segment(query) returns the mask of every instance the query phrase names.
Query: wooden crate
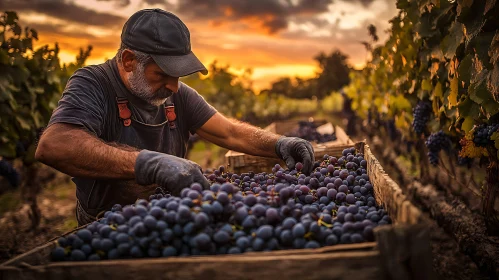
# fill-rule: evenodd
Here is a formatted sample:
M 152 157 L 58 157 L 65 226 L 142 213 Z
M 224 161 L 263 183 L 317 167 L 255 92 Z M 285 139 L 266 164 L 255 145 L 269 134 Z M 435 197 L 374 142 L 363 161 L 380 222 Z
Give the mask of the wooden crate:
M 228 169 L 238 174 L 251 171 L 256 172 L 269 172 L 277 163 L 284 167 L 285 165 L 284 161 L 277 158 L 271 158 L 255 156 L 230 150 L 225 155 L 225 164 Z M 325 154 L 331 154 L 338 151 L 338 147 L 343 147 L 346 145 L 354 146 L 354 142 L 349 137 L 341 127 L 327 123 L 323 125 L 323 131 L 331 130 L 328 126 L 333 128 L 337 138 L 336 140 L 319 144 L 315 143 L 312 143 L 316 159 L 318 159 Z M 270 124 L 273 126 L 264 128 L 274 132 L 274 124 Z
M 293 120 L 287 120 L 283 121 L 277 121 L 272 123 L 266 127 L 264 129 L 275 133 L 283 135 L 296 129 L 298 129 L 299 125 L 299 121 Z M 319 126 L 326 124 L 328 122 L 325 120 L 313 120 L 314 125 Z
M 374 188 L 375 196 L 378 203 L 384 206 L 395 224 L 375 227 L 376 242 L 330 246 L 317 249 L 288 250 L 269 252 L 254 252 L 236 255 L 199 256 L 149 259 L 109 260 L 94 262 L 66 262 L 50 263 L 49 254 L 55 246 L 55 242 L 49 242 L 26 253 L 8 261 L 0 266 L 0 279 L 87 279 L 91 280 L 128 278 L 134 279 L 304 279 L 433 279 L 432 261 L 427 228 L 423 221 L 422 213 L 408 201 L 397 184 L 387 175 L 368 147 L 362 142 L 355 145 L 363 153 L 368 164 L 367 169 Z M 337 147 L 332 155 L 339 155 L 341 147 Z

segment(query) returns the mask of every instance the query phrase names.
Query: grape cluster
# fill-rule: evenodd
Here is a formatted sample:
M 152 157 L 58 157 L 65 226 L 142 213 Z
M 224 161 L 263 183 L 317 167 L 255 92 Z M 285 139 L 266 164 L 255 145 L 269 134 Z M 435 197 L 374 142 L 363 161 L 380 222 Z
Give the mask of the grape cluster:
M 57 261 L 77 261 L 90 260 L 225 254 L 237 254 L 245 252 L 308 248 L 316 248 L 329 245 L 356 243 L 374 240 L 373 228 L 379 225 L 390 224 L 391 220 L 383 208 L 376 206 L 372 185 L 366 171 L 367 163 L 362 154 L 351 148 L 343 151 L 343 156 L 338 158 L 325 155 L 310 176 L 301 173 L 304 164 L 298 162 L 293 170 L 285 170 L 279 165 L 274 166 L 271 173 L 249 173 L 235 174 L 226 171 L 223 165 L 208 176 L 212 184 L 209 190 L 203 190 L 200 184 L 195 183 L 182 190 L 180 197 L 171 196 L 158 189 L 150 201 L 140 199 L 133 205 L 123 207 L 116 205 L 100 219 L 73 234 L 58 239 L 58 245 L 52 252 L 52 260 Z
M 417 135 L 421 135 L 424 131 L 426 127 L 426 125 L 429 120 L 431 116 L 432 108 L 430 103 L 424 101 L 420 101 L 413 110 L 413 115 L 414 119 L 412 124 L 415 131 Z
M 490 142 L 490 138 L 494 132 L 497 132 L 499 128 L 499 124 L 493 124 L 491 125 L 481 125 L 475 129 L 474 134 L 473 141 L 476 146 L 481 147 L 486 147 L 489 142 Z
M 441 130 L 440 131 L 436 133 L 432 133 L 427 139 L 425 143 L 429 151 L 427 155 L 428 155 L 430 163 L 433 165 L 437 165 L 439 160 L 438 154 L 442 149 L 446 150 L 450 148 L 450 140 L 446 134 Z
M 9 162 L 3 159 L 0 159 L 0 176 L 6 178 L 9 183 L 12 187 L 18 187 L 21 181 L 21 179 L 20 175 Z
M 317 131 L 317 129 L 316 125 L 312 122 L 305 121 L 301 121 L 300 120 L 298 129 L 287 134 L 286 136 L 297 137 L 313 142 L 322 143 L 336 140 L 337 139 L 335 134 L 334 133 L 328 134 L 322 134 Z
M 165 197 L 170 194 L 170 193 L 164 190 L 160 187 L 158 187 L 155 189 L 155 193 L 149 196 L 149 201 L 151 201 L 155 199 L 158 200 Z

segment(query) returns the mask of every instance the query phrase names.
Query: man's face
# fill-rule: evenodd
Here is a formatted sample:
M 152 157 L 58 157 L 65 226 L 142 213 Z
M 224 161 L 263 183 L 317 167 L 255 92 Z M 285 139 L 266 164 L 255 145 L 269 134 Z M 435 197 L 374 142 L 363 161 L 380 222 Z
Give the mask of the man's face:
M 151 105 L 158 106 L 164 103 L 169 96 L 178 91 L 178 78 L 169 76 L 164 73 L 155 62 L 152 60 L 146 63 L 136 62 L 132 71 L 127 73 L 127 77 L 131 92 L 135 95 L 151 104 Z

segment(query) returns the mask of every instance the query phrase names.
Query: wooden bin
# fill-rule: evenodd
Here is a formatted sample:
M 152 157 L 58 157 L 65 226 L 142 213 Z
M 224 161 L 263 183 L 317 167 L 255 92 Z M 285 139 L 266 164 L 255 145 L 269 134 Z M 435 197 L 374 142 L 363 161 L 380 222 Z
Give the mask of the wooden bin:
M 299 128 L 299 121 L 295 120 L 286 120 L 284 121 L 277 121 L 272 123 L 266 127 L 264 129 L 275 133 L 284 135 L 284 134 L 292 131 Z M 313 120 L 312 123 L 316 126 L 321 126 L 327 123 L 327 121 L 325 120 Z
M 0 265 L 0 279 L 87 279 L 91 280 L 104 279 L 236 279 L 346 279 L 434 279 L 428 234 L 421 212 L 409 202 L 397 184 L 387 175 L 367 146 L 362 142 L 355 145 L 364 154 L 368 163 L 367 170 L 374 188 L 375 196 L 378 203 L 383 205 L 395 224 L 375 227 L 376 242 L 337 245 L 314 249 L 287 250 L 268 252 L 254 252 L 237 255 L 228 255 L 138 259 L 50 263 L 49 254 L 55 246 L 54 242 L 47 243 Z M 339 146 L 332 155 L 341 155 Z
M 230 150 L 225 155 L 225 164 L 228 168 L 230 170 L 238 174 L 251 171 L 256 172 L 269 172 L 277 163 L 284 167 L 285 165 L 284 161 L 277 158 L 271 158 L 255 156 Z M 316 143 L 312 143 L 317 160 L 325 154 L 331 154 L 338 151 L 335 147 L 344 147 L 344 145 L 354 146 L 354 142 L 349 137 L 342 128 L 338 126 L 334 126 L 330 123 L 326 123 L 321 126 L 318 129 L 328 133 L 334 132 L 336 134 L 337 140 L 318 144 Z M 283 131 L 278 129 L 280 126 L 273 123 L 264 129 L 280 134 L 278 131 Z M 286 122 L 283 127 L 289 127 Z

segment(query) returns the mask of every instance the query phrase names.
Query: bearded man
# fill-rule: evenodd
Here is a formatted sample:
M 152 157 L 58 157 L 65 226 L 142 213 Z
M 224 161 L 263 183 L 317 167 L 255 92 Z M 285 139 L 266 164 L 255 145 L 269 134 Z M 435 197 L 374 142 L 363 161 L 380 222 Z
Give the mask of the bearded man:
M 79 226 L 95 220 L 98 214 L 111 208 L 115 204 L 131 204 L 138 198 L 148 197 L 158 185 L 177 196 L 182 189 L 196 182 L 208 189 L 209 183 L 197 164 L 184 158 L 189 134 L 196 133 L 204 139 L 225 148 L 258 156 L 282 158 L 289 168 L 293 168 L 296 162 L 302 162 L 304 173 L 310 173 L 313 167 L 314 156 L 311 144 L 303 139 L 280 136 L 245 123 L 227 118 L 206 102 L 194 89 L 179 81 L 179 77 L 199 72 L 206 75 L 208 71 L 191 50 L 190 33 L 184 23 L 174 14 L 158 9 L 144 9 L 133 14 L 124 25 L 121 36 L 121 45 L 115 57 L 102 64 L 89 66 L 77 70 L 70 79 L 44 133 L 41 137 L 36 152 L 36 159 L 73 177 L 77 197 L 76 214 Z

